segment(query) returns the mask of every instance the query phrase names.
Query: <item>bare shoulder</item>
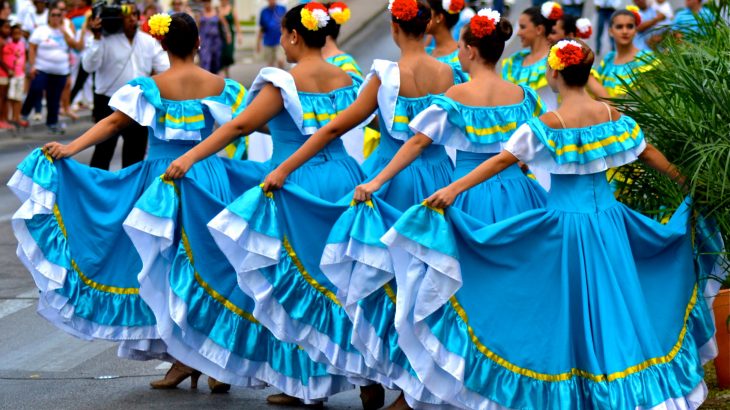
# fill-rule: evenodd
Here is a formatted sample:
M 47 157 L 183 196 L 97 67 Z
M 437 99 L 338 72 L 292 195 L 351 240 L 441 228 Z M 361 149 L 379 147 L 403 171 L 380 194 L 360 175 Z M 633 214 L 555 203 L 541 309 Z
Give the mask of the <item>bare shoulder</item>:
M 461 83 L 463 84 L 453 85 L 447 90 L 444 95 L 449 98 L 460 102 L 466 97 L 470 95 L 470 91 L 469 88 L 468 83 Z
M 543 124 L 550 128 L 559 129 L 563 128 L 557 116 L 551 111 L 540 116 L 539 119 Z

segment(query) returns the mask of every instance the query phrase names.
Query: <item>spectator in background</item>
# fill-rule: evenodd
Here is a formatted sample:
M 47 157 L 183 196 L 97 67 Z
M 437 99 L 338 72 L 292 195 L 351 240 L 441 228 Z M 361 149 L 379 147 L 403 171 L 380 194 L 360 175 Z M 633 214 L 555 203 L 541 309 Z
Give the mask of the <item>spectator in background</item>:
M 13 129 L 14 127 L 7 122 L 7 96 L 9 83 L 9 79 L 14 75 L 13 67 L 6 64 L 4 59 L 0 59 L 0 129 Z M 5 20 L 0 20 L 0 50 L 4 49 L 5 44 L 9 39 L 11 30 L 9 21 Z
M 168 57 L 156 39 L 138 30 L 139 11 L 123 15 L 123 29 L 118 33 L 102 36 L 100 17 L 90 20 L 89 25 L 94 37 L 82 58 L 82 65 L 87 72 L 96 73 L 95 82 L 93 117 L 97 123 L 113 113 L 108 105 L 112 94 L 135 77 L 148 76 L 167 70 L 169 63 Z M 125 139 L 122 154 L 122 166 L 126 167 L 144 159 L 147 143 L 147 127 L 135 123 L 123 130 L 120 135 Z M 119 136 L 114 136 L 97 145 L 91 159 L 90 166 L 108 170 Z
M 213 7 L 211 0 L 202 0 L 203 8 L 199 15 L 198 23 L 200 39 L 199 60 L 199 65 L 206 70 L 217 75 L 221 68 L 221 59 L 224 45 L 232 41 L 230 31 L 225 20 L 221 18 L 219 11 Z
M 237 42 L 242 42 L 242 36 L 239 19 L 237 13 L 230 0 L 220 0 L 220 6 L 219 10 L 221 19 L 226 21 L 231 40 L 224 46 L 221 59 L 221 65 L 223 73 L 225 77 L 230 77 L 229 67 L 233 65 L 235 61 L 235 46 Z
M 81 41 L 81 46 L 79 50 L 71 49 L 70 58 L 70 71 L 61 96 L 61 111 L 63 115 L 73 120 L 78 119 L 77 115 L 71 110 L 71 97 L 70 99 L 73 77 L 75 73 L 74 67 L 77 63 L 79 56 L 79 52 L 83 47 L 83 41 Z M 63 13 L 63 29 L 72 34 L 75 41 L 79 42 L 74 24 L 72 22 L 67 16 L 66 12 L 67 8 L 66 4 L 64 0 L 54 0 L 55 7 Z
M 2 49 L 2 57 L 3 61 L 7 67 L 11 68 L 13 74 L 9 80 L 7 99 L 8 108 L 12 111 L 12 122 L 19 127 L 28 127 L 28 122 L 20 118 L 21 104 L 24 96 L 25 86 L 26 43 L 24 41 L 22 28 L 19 23 L 11 27 L 11 35 L 10 40 L 6 41 Z
M 277 4 L 276 0 L 268 0 L 268 5 L 261 11 L 259 19 L 259 30 L 256 49 L 258 53 L 262 52 L 263 47 L 264 59 L 267 65 L 283 68 L 284 62 L 281 56 L 280 46 L 279 42 L 281 34 L 281 21 L 286 12 L 286 7 Z
M 2 0 L 1 2 L 0 0 L 0 19 L 10 22 L 10 17 L 12 13 L 12 7 L 10 2 L 6 0 Z
M 91 0 L 74 0 L 74 4 L 72 9 L 67 14 L 75 29 L 77 41 L 83 41 L 85 45 L 90 39 L 91 35 L 86 28 L 87 21 L 91 14 Z M 70 93 L 70 99 L 72 103 L 76 102 L 76 97 L 81 90 L 85 90 L 82 96 L 90 105 L 91 101 L 91 95 L 90 86 L 91 82 L 89 73 L 85 71 L 81 65 L 81 56 L 77 55 L 72 66 L 72 74 L 74 77 L 74 84 Z
M 188 6 L 187 1 L 183 0 L 172 0 L 171 5 L 169 12 L 170 14 L 179 13 L 186 13 L 192 16 L 194 15 L 192 9 Z
M 656 8 L 649 7 L 648 0 L 632 0 L 639 10 L 640 22 L 637 27 L 637 33 L 634 39 L 633 43 L 636 48 L 640 50 L 645 50 L 649 49 L 648 41 L 654 33 L 654 29 L 656 25 L 665 19 L 665 16 L 657 12 Z
M 564 0 L 561 2 L 564 12 L 578 18 L 582 17 L 584 2 L 583 0 Z
M 621 0 L 594 0 L 597 13 L 596 44 L 596 56 L 600 56 L 601 52 L 604 32 L 606 32 L 610 24 L 611 17 L 616 10 L 620 7 Z M 610 48 L 614 51 L 614 40 L 609 35 Z
M 685 4 L 686 8 L 679 10 L 674 17 L 672 24 L 672 29 L 679 36 L 693 32 L 701 32 L 700 21 L 709 22 L 714 21 L 715 16 L 711 10 L 702 5 L 702 0 L 685 0 Z
M 34 0 L 33 7 L 29 8 L 24 14 L 23 18 L 20 22 L 26 37 L 29 37 L 37 27 L 48 24 L 48 10 L 46 6 L 47 4 L 45 0 Z
M 55 4 L 48 14 L 48 24 L 36 27 L 29 39 L 30 46 L 29 61 L 32 68 L 30 74 L 31 84 L 22 108 L 21 113 L 25 120 L 34 106 L 46 95 L 47 115 L 46 124 L 50 132 L 56 134 L 63 134 L 63 128 L 59 126 L 58 117 L 61 95 L 67 80 L 70 70 L 70 48 L 80 49 L 84 47 L 82 42 L 77 42 L 72 35 L 63 25 L 63 13 Z
M 665 16 L 666 20 L 665 22 L 671 22 L 674 17 L 674 12 L 671 6 L 667 0 L 655 0 L 651 6 L 657 11 L 657 14 L 661 14 Z

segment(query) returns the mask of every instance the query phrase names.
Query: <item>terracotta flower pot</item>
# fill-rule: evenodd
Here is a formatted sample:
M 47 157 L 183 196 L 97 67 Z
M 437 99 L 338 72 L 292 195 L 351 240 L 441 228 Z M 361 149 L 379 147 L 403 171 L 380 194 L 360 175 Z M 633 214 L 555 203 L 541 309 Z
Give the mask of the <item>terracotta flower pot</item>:
M 719 292 L 714 301 L 713 307 L 714 311 L 716 327 L 716 337 L 719 353 L 714 362 L 717 374 L 718 384 L 720 389 L 730 389 L 730 327 L 728 321 L 730 317 L 730 288 Z

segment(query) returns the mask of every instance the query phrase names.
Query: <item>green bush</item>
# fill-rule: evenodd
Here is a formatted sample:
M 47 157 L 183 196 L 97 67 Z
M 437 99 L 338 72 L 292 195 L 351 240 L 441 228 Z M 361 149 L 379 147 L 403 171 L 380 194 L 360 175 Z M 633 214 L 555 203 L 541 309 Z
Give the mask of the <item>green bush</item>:
M 709 219 L 715 221 L 725 244 L 730 244 L 730 28 L 726 20 L 718 18 L 703 23 L 699 34 L 689 34 L 680 39 L 670 36 L 664 39 L 657 54 L 660 63 L 653 70 L 635 74 L 634 82 L 625 99 L 615 101 L 621 111 L 636 119 L 643 129 L 648 140 L 664 153 L 688 178 L 688 189 L 696 210 Z M 620 180 L 614 181 L 619 199 L 636 209 L 661 220 L 680 202 L 685 193 L 669 179 L 642 165 L 621 168 Z M 723 5 L 714 9 L 718 15 L 727 15 L 728 5 L 725 0 Z

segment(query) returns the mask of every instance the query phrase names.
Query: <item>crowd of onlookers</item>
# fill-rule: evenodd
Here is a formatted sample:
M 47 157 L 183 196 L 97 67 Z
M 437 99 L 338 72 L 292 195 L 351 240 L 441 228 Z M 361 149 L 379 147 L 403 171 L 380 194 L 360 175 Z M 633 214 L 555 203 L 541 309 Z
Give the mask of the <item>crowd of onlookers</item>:
M 0 0 L 0 47 L 2 54 L 0 61 L 0 130 L 27 127 L 31 118 L 37 121 L 42 120 L 43 104 L 45 100 L 46 124 L 51 133 L 64 133 L 64 128 L 60 115 L 75 121 L 79 109 L 93 106 L 97 94 L 110 94 L 100 89 L 99 83 L 117 83 L 114 79 L 100 77 L 115 77 L 115 72 L 101 73 L 92 67 L 94 58 L 87 55 L 101 36 L 100 20 L 93 15 L 92 0 L 19 0 L 15 10 L 8 0 Z M 198 60 L 200 66 L 212 72 L 228 76 L 228 68 L 233 65 L 235 45 L 242 37 L 237 14 L 230 0 L 218 0 L 215 7 L 210 0 L 200 0 L 190 4 L 185 0 L 171 0 L 169 8 L 164 8 L 155 0 L 146 0 L 136 3 L 117 0 L 116 5 L 126 4 L 125 13 L 135 13 L 133 33 L 139 30 L 152 15 L 159 12 L 185 12 L 195 17 L 199 25 L 201 44 Z M 131 46 L 135 42 L 133 34 L 127 38 Z

